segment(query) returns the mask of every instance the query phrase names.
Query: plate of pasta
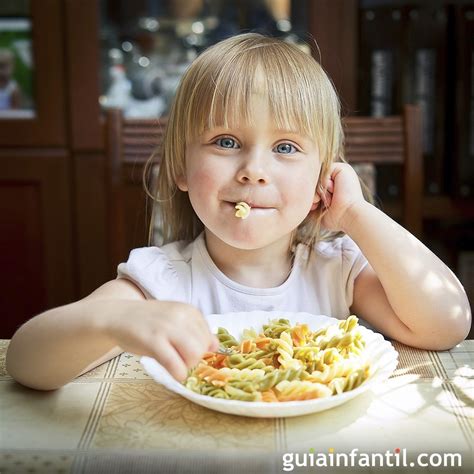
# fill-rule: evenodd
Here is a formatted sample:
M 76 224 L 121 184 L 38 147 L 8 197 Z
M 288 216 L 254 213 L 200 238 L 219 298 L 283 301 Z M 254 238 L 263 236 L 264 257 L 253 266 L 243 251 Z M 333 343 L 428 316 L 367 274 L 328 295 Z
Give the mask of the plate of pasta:
M 249 312 L 207 315 L 206 319 L 211 329 L 218 337 L 220 344 L 218 351 L 206 353 L 198 364 L 188 371 L 188 378 L 180 384 L 154 358 L 142 357 L 141 362 L 147 372 L 153 379 L 172 391 L 199 405 L 225 413 L 255 417 L 287 417 L 312 413 L 332 408 L 348 401 L 389 378 L 398 365 L 398 354 L 390 343 L 379 334 L 359 324 L 358 318 L 353 314 L 344 320 L 306 313 L 253 311 Z

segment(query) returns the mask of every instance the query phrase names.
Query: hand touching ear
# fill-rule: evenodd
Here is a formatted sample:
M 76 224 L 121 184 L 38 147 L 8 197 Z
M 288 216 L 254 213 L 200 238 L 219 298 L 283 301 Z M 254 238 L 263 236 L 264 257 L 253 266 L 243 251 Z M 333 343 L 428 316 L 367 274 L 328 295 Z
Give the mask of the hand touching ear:
M 321 184 L 318 188 L 317 193 L 320 199 L 318 206 L 323 213 L 322 226 L 333 231 L 341 231 L 346 227 L 349 211 L 354 205 L 365 201 L 358 176 L 354 169 L 348 163 L 334 163 L 331 167 L 329 175 Z

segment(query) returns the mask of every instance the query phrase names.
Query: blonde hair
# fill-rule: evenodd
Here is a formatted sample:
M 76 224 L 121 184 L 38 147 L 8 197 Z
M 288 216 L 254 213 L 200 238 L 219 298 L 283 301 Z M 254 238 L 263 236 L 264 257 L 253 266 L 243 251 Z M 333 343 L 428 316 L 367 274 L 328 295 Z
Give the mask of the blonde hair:
M 189 67 L 182 78 L 172 104 L 162 144 L 155 156 L 161 155 L 160 164 L 156 186 L 156 196 L 150 196 L 161 205 L 163 243 L 179 240 L 193 240 L 205 228 L 192 207 L 187 193 L 178 189 L 176 183 L 177 176 L 185 175 L 185 145 L 206 129 L 222 125 L 226 127 L 241 120 L 250 121 L 249 98 L 252 93 L 256 92 L 265 94 L 278 129 L 295 130 L 312 138 L 318 145 L 321 163 L 321 170 L 317 186 L 321 194 L 332 163 L 336 161 L 344 161 L 343 150 L 343 133 L 340 114 L 340 103 L 331 80 L 317 61 L 294 45 L 269 37 L 254 33 L 246 33 L 229 38 L 214 45 L 203 52 Z M 299 243 L 308 244 L 310 253 L 316 241 L 333 239 L 344 234 L 325 231 L 321 228 L 321 220 L 326 211 L 320 203 L 317 210 L 310 213 L 294 231 L 292 237 L 292 249 Z

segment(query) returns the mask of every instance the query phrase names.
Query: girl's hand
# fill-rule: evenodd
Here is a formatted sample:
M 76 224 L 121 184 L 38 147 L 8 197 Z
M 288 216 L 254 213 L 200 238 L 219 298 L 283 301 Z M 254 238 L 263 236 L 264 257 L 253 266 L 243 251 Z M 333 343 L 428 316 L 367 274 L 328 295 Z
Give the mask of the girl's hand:
M 327 229 L 333 231 L 345 231 L 347 224 L 348 211 L 355 205 L 365 201 L 358 176 L 354 169 L 348 163 L 333 163 L 327 180 L 321 183 L 326 192 L 318 192 L 320 199 L 319 205 L 320 209 L 327 209 L 322 220 L 322 225 Z
M 184 303 L 153 300 L 142 301 L 124 301 L 124 310 L 104 318 L 102 329 L 123 350 L 141 356 L 145 355 L 156 359 L 174 377 L 179 381 L 183 381 L 187 375 L 187 369 L 196 365 L 202 357 L 205 352 L 218 350 L 218 340 L 211 332 L 200 311 L 193 306 Z

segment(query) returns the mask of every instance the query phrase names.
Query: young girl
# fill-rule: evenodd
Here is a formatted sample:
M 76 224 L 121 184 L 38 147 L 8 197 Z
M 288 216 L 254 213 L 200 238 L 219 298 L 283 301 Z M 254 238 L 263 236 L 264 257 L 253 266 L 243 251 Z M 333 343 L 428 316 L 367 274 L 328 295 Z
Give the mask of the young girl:
M 258 310 L 304 311 L 343 319 L 353 312 L 382 334 L 415 347 L 437 350 L 449 349 L 467 336 L 471 317 L 467 296 L 454 274 L 416 238 L 365 199 L 357 175 L 343 159 L 343 138 L 338 100 L 332 84 L 318 63 L 293 45 L 256 34 L 243 34 L 226 40 L 208 49 L 191 65 L 181 81 L 170 115 L 163 143 L 157 190 L 162 205 L 165 246 L 132 250 L 128 261 L 119 266 L 117 279 L 106 283 L 81 301 L 44 312 L 24 324 L 13 337 L 7 355 L 7 370 L 19 383 L 38 389 L 54 389 L 124 351 L 154 357 L 179 380 L 183 380 L 188 369 L 197 363 L 205 351 L 217 349 L 217 341 L 206 324 L 202 314 Z

